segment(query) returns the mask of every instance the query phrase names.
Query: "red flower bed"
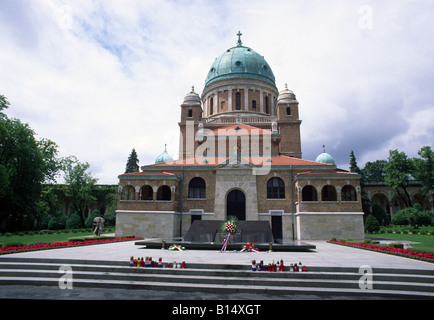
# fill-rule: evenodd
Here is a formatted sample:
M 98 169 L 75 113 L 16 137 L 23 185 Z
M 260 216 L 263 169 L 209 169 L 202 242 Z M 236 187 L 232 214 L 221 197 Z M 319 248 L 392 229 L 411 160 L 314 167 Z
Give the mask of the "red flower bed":
M 434 254 L 417 252 L 401 248 L 395 248 L 383 246 L 374 245 L 365 243 L 354 243 L 343 241 L 332 240 L 328 243 L 334 243 L 339 244 L 371 250 L 381 252 L 393 254 L 402 256 L 410 258 L 414 258 L 419 259 L 430 262 L 434 262 Z
M 0 254 L 13 253 L 38 250 L 47 249 L 62 248 L 87 245 L 107 243 L 110 242 L 116 242 L 134 240 L 143 239 L 139 237 L 130 237 L 128 238 L 118 238 L 93 240 L 77 241 L 73 241 L 59 242 L 43 244 L 37 244 L 18 246 L 0 246 Z

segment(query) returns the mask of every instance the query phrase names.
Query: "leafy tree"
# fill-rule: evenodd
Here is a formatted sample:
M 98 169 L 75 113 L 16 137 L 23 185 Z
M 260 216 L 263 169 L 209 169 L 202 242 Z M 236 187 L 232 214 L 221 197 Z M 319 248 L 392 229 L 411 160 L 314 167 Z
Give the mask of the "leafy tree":
M 414 166 L 412 161 L 404 152 L 400 152 L 397 150 L 390 150 L 389 155 L 388 162 L 384 165 L 385 177 L 385 183 L 394 189 L 398 195 L 403 201 L 407 207 L 412 206 L 412 201 L 409 193 L 407 189 L 412 178 L 411 174 L 412 174 Z
M 89 171 L 90 165 L 86 162 L 82 163 L 73 155 L 62 160 L 62 170 L 64 173 L 64 178 L 66 186 L 65 191 L 65 195 L 71 199 L 71 202 L 74 209 L 79 215 L 81 220 L 81 225 L 85 226 L 85 217 L 86 209 L 91 206 L 96 199 L 92 194 L 97 179 L 93 178 Z
M 414 177 L 421 182 L 422 186 L 422 191 L 421 189 L 422 194 L 427 195 L 432 200 L 434 193 L 434 152 L 432 151 L 430 146 L 424 146 L 417 152 L 421 158 L 413 158 L 414 167 L 413 174 Z
M 55 179 L 54 178 L 58 169 L 56 156 L 58 147 L 55 143 L 47 139 L 37 140 L 35 132 L 26 124 L 17 119 L 9 119 L 2 111 L 8 108 L 9 103 L 5 97 L 0 95 L 0 145 L 1 149 L 0 156 L 0 229 L 19 230 L 32 224 L 30 220 L 35 216 L 42 188 L 43 181 Z
M 0 120 L 7 116 L 1 111 L 8 108 L 10 104 L 6 97 L 2 95 L 0 95 Z
M 125 173 L 139 172 L 139 162 L 137 154 L 134 148 L 133 148 L 131 153 L 128 158 L 126 166 Z
M 377 160 L 373 162 L 367 162 L 364 167 L 361 171 L 361 173 L 365 182 L 373 181 L 374 182 L 384 182 L 385 178 L 385 176 L 384 167 L 387 162 L 386 160 Z

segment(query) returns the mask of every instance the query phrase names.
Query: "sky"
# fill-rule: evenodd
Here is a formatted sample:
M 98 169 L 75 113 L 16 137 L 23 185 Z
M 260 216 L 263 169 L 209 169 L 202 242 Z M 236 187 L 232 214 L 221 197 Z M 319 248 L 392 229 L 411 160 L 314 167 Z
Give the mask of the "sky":
M 349 169 L 349 152 L 354 151 L 360 168 L 367 162 L 388 158 L 389 150 L 397 149 L 415 158 L 419 149 L 427 145 L 434 145 L 434 0 L 329 0 L 236 0 L 0 0 L 0 94 L 6 96 L 11 105 L 5 113 L 30 125 L 38 137 L 53 140 L 59 147 L 59 157 L 76 156 L 80 162 L 88 162 L 93 176 L 102 184 L 118 184 L 118 175 L 124 172 L 129 153 L 135 148 L 141 165 L 152 164 L 167 144 L 167 151 L 176 159 L 178 154 L 180 106 L 192 86 L 201 94 L 208 71 L 214 60 L 227 49 L 236 45 L 238 31 L 242 31 L 242 43 L 264 56 L 274 73 L 278 90 L 283 91 L 285 83 L 296 94 L 299 105 L 303 159 L 314 160 L 324 149 L 334 157 L 338 168 Z

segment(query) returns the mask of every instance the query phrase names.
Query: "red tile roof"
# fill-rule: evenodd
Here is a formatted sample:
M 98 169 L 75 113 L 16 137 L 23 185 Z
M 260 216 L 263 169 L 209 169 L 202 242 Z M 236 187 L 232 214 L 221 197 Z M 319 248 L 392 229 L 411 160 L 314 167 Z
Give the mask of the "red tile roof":
M 333 168 L 334 166 L 330 164 L 326 164 L 283 155 L 275 155 L 269 156 L 266 155 L 262 156 L 240 156 L 243 162 L 258 166 L 266 165 L 277 166 L 316 166 L 325 168 L 329 167 Z M 141 168 L 148 169 L 187 166 L 217 166 L 229 161 L 229 156 L 211 157 L 198 156 L 196 157 L 187 158 L 173 161 L 145 166 Z
M 235 135 L 239 136 L 248 135 L 271 135 L 271 130 L 262 129 L 257 127 L 252 126 L 240 123 L 241 124 L 235 124 L 212 130 L 212 133 L 216 136 L 224 135 L 225 136 L 231 136 Z M 210 135 L 209 131 L 205 131 L 205 135 Z

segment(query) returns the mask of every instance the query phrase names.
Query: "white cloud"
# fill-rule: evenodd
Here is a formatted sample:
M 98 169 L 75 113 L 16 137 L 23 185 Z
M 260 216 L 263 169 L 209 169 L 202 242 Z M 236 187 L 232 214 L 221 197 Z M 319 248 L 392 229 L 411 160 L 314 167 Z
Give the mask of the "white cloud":
M 279 91 L 286 82 L 300 101 L 303 155 L 313 160 L 325 144 L 338 163 L 344 165 L 349 162 L 349 152 L 353 148 L 360 163 L 387 157 L 389 147 L 412 152 L 433 140 L 432 111 L 433 93 L 430 86 L 434 79 L 432 62 L 434 37 L 430 14 L 434 5 L 423 1 L 384 1 L 380 3 L 367 1 L 235 1 L 113 1 L 63 0 L 37 1 L 3 0 L 5 9 L 0 14 L 0 40 L 2 47 L 0 54 L 0 93 L 5 95 L 12 104 L 8 114 L 28 123 L 41 136 L 55 141 L 60 147 L 62 156 L 74 154 L 82 161 L 90 162 L 93 173 L 101 183 L 116 183 L 118 174 L 122 173 L 132 148 L 136 148 L 142 165 L 152 163 L 167 143 L 169 153 L 176 158 L 178 151 L 178 135 L 179 107 L 192 85 L 201 93 L 208 70 L 214 59 L 228 48 L 236 44 L 236 33 L 241 29 L 243 43 L 265 56 L 274 72 Z M 372 29 L 360 28 L 361 6 L 372 8 Z

